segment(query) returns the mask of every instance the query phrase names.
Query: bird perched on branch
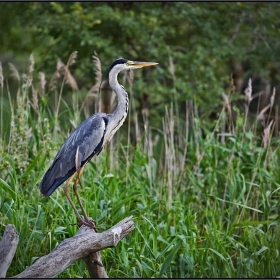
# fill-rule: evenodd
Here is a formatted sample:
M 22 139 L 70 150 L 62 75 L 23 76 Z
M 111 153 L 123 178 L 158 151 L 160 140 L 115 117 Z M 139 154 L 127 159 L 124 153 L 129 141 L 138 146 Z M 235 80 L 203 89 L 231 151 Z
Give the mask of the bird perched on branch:
M 63 183 L 68 180 L 64 187 L 64 192 L 77 217 L 79 225 L 85 225 L 95 229 L 95 223 L 90 220 L 87 215 L 79 197 L 77 186 L 83 169 L 86 163 L 90 161 L 92 157 L 99 154 L 106 143 L 109 142 L 115 133 L 125 121 L 127 115 L 129 104 L 128 94 L 123 86 L 119 84 L 117 79 L 118 73 L 124 70 L 135 69 L 159 64 L 152 62 L 145 62 L 131 61 L 123 58 L 119 58 L 112 64 L 108 70 L 109 76 L 109 83 L 112 90 L 117 94 L 118 100 L 118 104 L 116 108 L 112 113 L 108 114 L 102 112 L 94 114 L 81 123 L 69 136 L 58 152 L 52 164 L 44 175 L 40 185 L 40 190 L 43 195 L 48 197 Z M 73 179 L 76 173 L 76 176 L 73 187 L 74 192 L 82 211 L 84 218 L 79 214 L 69 194 L 69 186 Z

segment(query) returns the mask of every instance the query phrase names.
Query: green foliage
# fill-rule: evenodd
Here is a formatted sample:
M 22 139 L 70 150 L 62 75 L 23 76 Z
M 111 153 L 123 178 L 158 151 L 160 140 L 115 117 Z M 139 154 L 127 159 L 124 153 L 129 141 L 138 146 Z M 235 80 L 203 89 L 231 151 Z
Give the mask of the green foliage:
M 1 51 L 19 55 L 33 52 L 38 63 L 38 70 L 44 69 L 48 79 L 53 74 L 58 58 L 65 62 L 73 49 L 79 52 L 78 65 L 73 67 L 73 72 L 80 88 L 87 91 L 93 84 L 91 57 L 96 50 L 106 70 L 112 61 L 119 57 L 124 57 L 135 60 L 147 60 L 160 62 L 156 70 L 145 69 L 137 78 L 138 82 L 135 86 L 136 107 L 139 111 L 148 107 L 155 126 L 160 127 L 161 117 L 164 113 L 164 104 L 170 104 L 175 95 L 183 108 L 185 100 L 195 98 L 203 113 L 202 117 L 206 118 L 221 105 L 221 92 L 223 92 L 231 74 L 235 72 L 235 65 L 244 64 L 243 76 L 256 73 L 266 78 L 274 85 L 279 84 L 279 63 L 276 58 L 279 52 L 279 2 L 250 3 L 238 2 L 231 3 L 145 2 L 74 2 L 70 3 L 56 2 L 34 2 L 0 3 L 0 24 L 5 27 L 5 33 L 0 34 Z
M 278 139 L 265 132 L 259 137 L 256 123 L 248 127 L 248 115 L 233 108 L 238 114 L 233 128 L 226 130 L 225 125 L 232 118 L 225 105 L 210 130 L 199 116 L 196 102 L 187 102 L 185 109 L 186 115 L 182 123 L 178 117 L 178 101 L 165 108 L 162 130 L 157 133 L 157 142 L 148 121 L 142 137 L 135 146 L 123 143 L 122 134 L 127 133 L 123 127 L 114 137 L 112 144 L 88 164 L 83 173 L 80 194 L 87 213 L 97 221 L 98 227 L 105 230 L 129 215 L 133 215 L 136 229 L 116 247 L 102 251 L 103 263 L 110 277 L 140 278 L 163 277 L 199 278 L 206 277 L 220 278 L 279 277 L 279 200 L 280 180 L 278 166 L 280 152 Z M 8 272 L 8 277 L 15 275 L 55 248 L 63 240 L 74 235 L 77 229 L 69 224 L 77 222 L 74 213 L 60 187 L 49 199 L 40 195 L 38 185 L 43 175 L 69 132 L 60 126 L 61 115 L 55 117 L 56 107 L 53 111 L 48 109 L 47 98 L 33 82 L 33 59 L 31 55 L 28 73 L 19 85 L 16 103 L 10 103 L 11 114 L 10 135 L 7 141 L 2 136 L 0 154 L 0 231 L 2 235 L 5 225 L 13 223 L 19 233 L 19 243 L 15 257 Z M 60 278 L 77 277 L 88 277 L 84 262 L 79 260 L 61 274 Z M 76 123 L 77 108 L 75 103 L 63 112 L 72 123 Z M 136 113 L 131 109 L 130 114 Z

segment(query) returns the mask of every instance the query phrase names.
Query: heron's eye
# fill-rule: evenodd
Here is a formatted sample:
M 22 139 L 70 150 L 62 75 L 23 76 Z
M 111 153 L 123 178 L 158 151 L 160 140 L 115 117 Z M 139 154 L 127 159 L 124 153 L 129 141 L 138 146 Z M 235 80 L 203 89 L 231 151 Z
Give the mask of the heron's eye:
M 129 66 L 134 64 L 133 61 L 127 61 L 126 65 L 127 64 Z

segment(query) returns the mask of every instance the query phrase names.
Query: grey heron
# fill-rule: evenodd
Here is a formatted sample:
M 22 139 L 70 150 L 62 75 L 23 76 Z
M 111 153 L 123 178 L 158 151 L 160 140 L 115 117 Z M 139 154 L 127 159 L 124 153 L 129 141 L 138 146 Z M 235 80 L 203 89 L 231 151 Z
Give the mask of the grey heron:
M 109 78 L 109 84 L 111 88 L 116 94 L 118 98 L 118 103 L 116 108 L 112 113 L 108 114 L 100 112 L 92 115 L 82 122 L 69 136 L 61 147 L 49 168 L 44 175 L 40 184 L 40 190 L 43 195 L 48 197 L 63 183 L 67 180 L 64 188 L 64 192 L 77 217 L 79 225 L 85 225 L 95 229 L 95 223 L 89 219 L 81 202 L 78 192 L 77 186 L 79 182 L 82 171 L 86 163 L 90 161 L 92 157 L 99 154 L 106 143 L 109 142 L 117 130 L 121 127 L 125 120 L 128 112 L 129 102 L 128 94 L 123 86 L 119 84 L 117 79 L 118 73 L 124 70 L 135 69 L 159 64 L 152 62 L 141 62 L 128 60 L 123 58 L 119 58 L 108 68 Z M 76 173 L 76 177 L 73 185 L 73 189 L 84 216 L 84 220 L 77 210 L 69 194 L 69 187 Z

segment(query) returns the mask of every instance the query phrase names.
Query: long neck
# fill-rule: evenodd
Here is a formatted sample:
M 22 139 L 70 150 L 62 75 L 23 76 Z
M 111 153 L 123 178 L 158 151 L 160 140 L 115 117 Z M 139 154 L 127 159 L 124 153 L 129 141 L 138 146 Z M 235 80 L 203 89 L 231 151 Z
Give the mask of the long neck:
M 118 83 L 117 76 L 117 71 L 111 71 L 109 75 L 109 82 L 110 86 L 112 89 L 116 94 L 118 98 L 118 103 L 116 108 L 112 113 L 108 115 L 110 117 L 110 121 L 108 125 L 110 126 L 110 129 L 114 130 L 114 132 L 122 125 L 127 115 L 129 103 L 129 100 L 128 95 L 124 87 Z

